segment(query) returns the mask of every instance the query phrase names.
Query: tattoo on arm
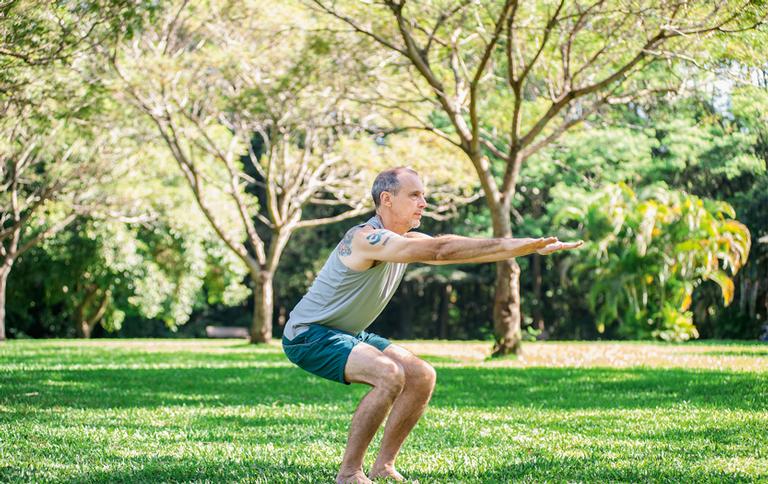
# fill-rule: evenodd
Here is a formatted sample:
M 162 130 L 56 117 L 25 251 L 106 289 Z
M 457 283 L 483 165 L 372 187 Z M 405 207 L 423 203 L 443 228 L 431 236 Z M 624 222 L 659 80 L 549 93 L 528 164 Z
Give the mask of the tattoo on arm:
M 352 241 L 354 234 L 358 231 L 360 227 L 354 227 L 347 232 L 342 240 L 338 245 L 337 249 L 340 256 L 347 256 L 351 255 L 352 249 Z
M 341 256 L 350 256 L 352 252 L 352 242 L 356 233 L 361 227 L 354 227 L 348 231 L 337 247 L 338 253 Z M 373 246 L 378 245 L 385 246 L 394 234 L 387 230 L 376 230 L 365 237 L 369 244 Z
M 377 231 L 379 230 L 373 232 L 366 237 L 370 245 L 376 245 L 380 243 L 383 246 L 385 246 L 391 237 L 391 233 L 386 230 Z

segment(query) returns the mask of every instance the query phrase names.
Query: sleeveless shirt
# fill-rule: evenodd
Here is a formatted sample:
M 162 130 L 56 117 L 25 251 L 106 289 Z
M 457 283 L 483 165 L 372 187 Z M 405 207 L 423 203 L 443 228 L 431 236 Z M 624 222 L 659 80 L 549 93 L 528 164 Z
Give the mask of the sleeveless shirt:
M 404 274 L 407 263 L 398 263 L 382 262 L 364 271 L 357 271 L 349 268 L 339 259 L 339 246 L 337 245 L 318 274 L 308 291 L 291 312 L 284 330 L 285 337 L 290 340 L 306 331 L 309 324 L 319 324 L 356 334 L 368 327 L 383 310 L 393 295 Z M 357 225 L 358 229 L 368 224 L 375 229 L 384 228 L 379 216 L 374 216 L 365 223 Z

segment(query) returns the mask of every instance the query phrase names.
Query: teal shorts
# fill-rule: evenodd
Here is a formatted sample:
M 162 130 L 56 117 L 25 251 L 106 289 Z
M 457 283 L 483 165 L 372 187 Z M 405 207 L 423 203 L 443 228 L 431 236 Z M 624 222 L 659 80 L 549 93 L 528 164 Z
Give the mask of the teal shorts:
M 304 370 L 321 377 L 342 383 L 349 384 L 344 377 L 346 363 L 354 346 L 362 342 L 373 346 L 382 351 L 392 343 L 388 340 L 375 334 L 362 331 L 357 335 L 318 324 L 311 324 L 306 331 L 297 336 L 292 341 L 283 336 L 282 343 L 284 351 L 289 360 Z

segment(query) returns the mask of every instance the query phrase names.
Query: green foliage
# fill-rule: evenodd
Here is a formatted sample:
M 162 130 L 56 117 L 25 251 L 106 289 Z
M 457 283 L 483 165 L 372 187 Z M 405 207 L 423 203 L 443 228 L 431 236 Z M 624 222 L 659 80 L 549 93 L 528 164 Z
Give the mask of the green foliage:
M 574 284 L 589 288 L 587 299 L 599 332 L 604 332 L 609 325 L 618 324 L 619 333 L 630 338 L 652 337 L 670 341 L 682 341 L 698 337 L 690 309 L 694 288 L 708 280 L 719 285 L 725 306 L 730 304 L 735 293 L 732 278 L 746 262 L 750 247 L 749 230 L 735 219 L 733 208 L 727 203 L 703 199 L 659 185 L 647 187 L 637 194 L 625 184 L 608 185 L 599 191 L 584 197 L 587 203 L 576 203 L 561 211 L 554 219 L 555 224 L 574 222 L 587 242 L 573 266 Z
M 148 119 L 105 96 L 117 90 L 92 50 L 112 51 L 118 36 L 117 63 L 154 112 L 166 110 L 180 140 L 178 147 L 199 164 L 203 191 L 224 232 L 239 243 L 247 237 L 231 195 L 240 192 L 251 215 L 270 216 L 262 188 L 268 175 L 276 180 L 274 195 L 279 206 L 305 171 L 335 157 L 346 171 L 316 177 L 317 195 L 301 208 L 300 220 L 336 216 L 344 204 L 367 199 L 372 174 L 385 165 L 412 165 L 425 176 L 436 207 L 466 195 L 476 188 L 474 169 L 458 148 L 423 131 L 397 129 L 421 120 L 457 140 L 457 130 L 424 81 L 390 51 L 378 52 L 371 38 L 357 36 L 297 2 L 266 3 L 254 0 L 189 2 L 174 21 L 180 2 L 104 0 L 41 2 L 18 0 L 0 4 L 0 101 L 15 100 L 0 107 L 0 156 L 17 161 L 27 148 L 37 163 L 24 173 L 18 199 L 33 202 L 43 187 L 64 179 L 72 184 L 32 211 L 22 244 L 93 200 L 97 209 L 78 226 L 25 255 L 11 271 L 8 304 L 15 335 L 32 326 L 45 328 L 39 335 L 67 334 L 79 306 L 94 315 L 108 289 L 110 304 L 102 323 L 115 329 L 124 312 L 127 322 L 163 318 L 173 327 L 182 324 L 195 308 L 207 310 L 220 303 L 236 304 L 244 299 L 243 265 L 208 229 L 176 166 Z M 765 26 L 753 31 L 687 36 L 664 46 L 666 50 L 684 52 L 713 71 L 695 71 L 689 63 L 660 59 L 639 65 L 612 94 L 612 102 L 632 98 L 627 106 L 607 105 L 524 161 L 512 205 L 515 236 L 542 236 L 557 230 L 553 215 L 577 208 L 570 216 L 578 218 L 604 184 L 623 182 L 637 188 L 660 182 L 700 197 L 728 201 L 756 239 L 767 236 L 768 99 L 764 61 Z M 639 321 L 640 336 L 692 333 L 691 320 L 703 336 L 756 337 L 765 318 L 768 244 L 756 244 L 744 269 L 733 279 L 731 267 L 708 273 L 712 284 L 692 283 L 688 275 L 661 285 L 648 258 L 660 245 L 672 253 L 699 250 L 677 234 L 668 241 L 626 235 L 627 228 L 645 235 L 643 221 L 653 211 L 662 219 L 666 204 L 651 196 L 655 204 L 629 203 L 638 213 L 590 210 L 581 221 L 591 250 L 607 252 L 606 289 L 644 282 L 620 272 L 639 265 L 656 279 L 648 287 L 664 287 L 668 306 L 653 299 L 644 310 L 641 290 L 637 312 L 666 323 L 665 329 Z M 567 86 L 560 84 L 568 68 L 575 88 L 604 79 L 667 18 L 667 4 L 626 7 L 649 14 L 641 26 L 606 3 L 584 12 L 580 3 L 566 3 L 547 43 L 542 43 L 546 22 L 560 2 L 519 4 L 513 33 L 519 61 L 526 63 L 546 44 L 522 86 L 520 135 L 524 134 Z M 488 43 L 501 3 L 406 2 L 404 10 L 412 29 L 439 81 L 469 123 L 467 85 Z M 458 283 L 441 272 L 413 274 L 380 321 L 393 334 L 433 335 L 446 280 L 453 283 L 447 318 L 450 336 L 479 338 L 491 318 L 493 264 L 453 268 L 471 276 Z M 531 258 L 521 259 L 525 322 L 539 309 L 555 337 L 634 336 L 628 325 L 605 323 L 605 333 L 595 335 L 582 288 L 569 278 L 576 259 L 559 254 L 542 259 L 538 277 Z M 279 310 L 285 316 L 307 288 L 343 231 L 357 219 L 319 230 L 295 232 L 275 279 Z M 505 50 L 511 38 L 504 33 L 477 85 L 480 137 L 506 151 L 517 97 L 509 85 Z M 454 220 L 424 222 L 425 232 L 492 236 L 490 213 L 482 199 L 462 209 Z M 384 4 L 333 2 L 394 45 L 402 47 L 399 29 Z M 578 118 L 601 96 L 590 93 L 557 114 L 533 142 L 551 134 L 559 123 Z M 764 2 L 751 2 L 725 30 L 742 27 L 759 16 Z M 707 12 L 711 4 L 685 4 L 677 17 L 683 27 Z M 10 184 L 4 177 L 0 194 L 2 228 L 10 226 Z M 506 163 L 481 144 L 497 182 L 502 181 Z M 215 163 L 220 154 L 237 167 L 236 182 Z M 735 218 L 726 208 L 704 204 L 707 212 L 726 221 Z M 566 67 L 561 48 L 574 28 L 575 33 Z M 253 219 L 264 241 L 274 240 L 268 227 Z M 253 167 L 243 155 L 251 145 L 257 153 Z M 733 292 L 734 304 L 726 308 L 714 307 Z M 611 289 L 634 312 L 629 296 Z M 120 223 L 120 216 L 152 222 Z M 730 16 L 737 4 L 727 4 L 721 14 Z M 311 134 L 306 126 L 332 128 Z M 90 300 L 86 285 L 100 288 Z M 681 309 L 688 295 L 694 301 L 686 311 Z M 105 166 L 115 179 L 104 181 Z M 619 221 L 626 232 L 613 233 Z M 575 29 L 582 13 L 586 25 Z
M 757 175 L 765 172 L 765 161 L 757 157 L 752 150 L 758 139 L 754 132 L 735 131 L 733 125 L 724 126 L 716 122 L 699 122 L 690 118 L 679 118 L 656 126 L 660 140 L 659 155 L 646 168 L 649 175 L 683 187 L 690 191 L 715 191 L 721 189 L 723 185 L 742 176 Z
M 151 0 L 64 0 L 52 2 L 41 2 L 26 0 L 14 0 L 0 3 L 0 99 L 10 98 L 30 100 L 24 96 L 22 87 L 35 81 L 37 77 L 54 65 L 73 65 L 95 46 L 109 48 L 118 36 L 130 37 L 134 31 L 152 19 L 158 8 L 158 2 Z M 55 96 L 64 83 L 52 82 L 46 88 L 47 93 Z
M 138 317 L 149 320 L 160 320 L 173 331 L 188 320 L 193 309 L 220 303 L 229 305 L 241 303 L 249 293 L 241 283 L 245 271 L 241 263 L 214 237 L 206 231 L 193 232 L 158 221 L 140 224 L 85 219 L 50 239 L 21 260 L 12 276 L 10 299 L 14 301 L 9 315 L 13 334 L 25 333 L 40 334 L 40 326 L 55 325 L 63 319 L 70 321 L 69 328 L 63 329 L 64 334 L 71 334 L 85 320 L 96 318 L 93 322 L 110 332 L 120 330 L 124 319 Z M 55 314 L 41 313 L 36 307 L 60 308 Z M 43 298 L 35 303 L 29 298 L 39 297 L 34 286 L 41 287 Z M 39 321 L 27 321 L 24 313 L 36 317 Z M 39 279 L 36 274 L 46 273 L 46 278 Z
M 86 215 L 81 215 L 75 225 L 46 241 L 19 261 L 10 278 L 9 332 L 17 336 L 24 334 L 40 336 L 83 334 L 83 324 L 99 324 L 108 331 L 118 331 L 126 320 L 159 320 L 174 331 L 186 322 L 193 310 L 207 304 L 239 304 L 248 294 L 247 288 L 241 284 L 245 273 L 244 265 L 225 248 L 198 211 L 194 210 L 195 200 L 173 164 L 156 145 L 137 136 L 134 125 L 116 126 L 123 113 L 107 102 L 102 105 L 98 118 L 102 129 L 98 136 L 108 141 L 109 152 L 102 151 L 95 161 L 75 163 L 56 163 L 57 171 L 42 170 L 36 175 L 40 181 L 56 175 L 64 169 L 84 175 L 90 166 L 112 162 L 97 180 L 84 178 L 73 185 L 82 204 L 82 193 L 93 193 Z M 34 234 L 57 221 L 57 213 L 72 210 L 72 201 L 68 198 L 32 215 L 28 223 Z M 74 146 L 87 143 L 72 136 Z M 70 324 L 60 327 L 63 318 Z

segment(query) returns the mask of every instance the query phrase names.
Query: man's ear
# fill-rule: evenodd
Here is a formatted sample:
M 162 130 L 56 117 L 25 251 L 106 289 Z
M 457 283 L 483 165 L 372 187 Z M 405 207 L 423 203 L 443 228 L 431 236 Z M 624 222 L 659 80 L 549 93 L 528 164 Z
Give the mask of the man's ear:
M 381 205 L 389 207 L 393 206 L 392 205 L 392 197 L 391 193 L 385 191 L 381 193 L 380 198 Z

